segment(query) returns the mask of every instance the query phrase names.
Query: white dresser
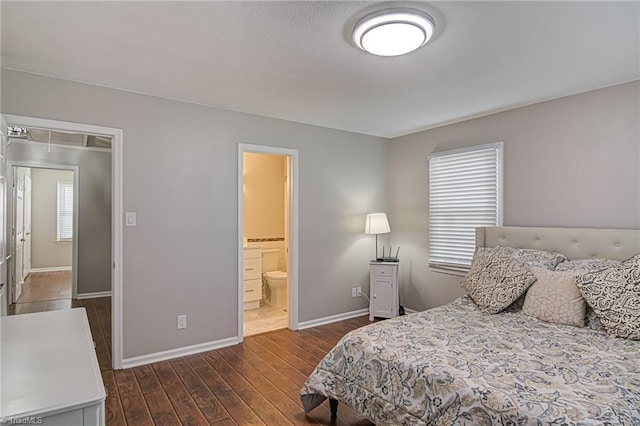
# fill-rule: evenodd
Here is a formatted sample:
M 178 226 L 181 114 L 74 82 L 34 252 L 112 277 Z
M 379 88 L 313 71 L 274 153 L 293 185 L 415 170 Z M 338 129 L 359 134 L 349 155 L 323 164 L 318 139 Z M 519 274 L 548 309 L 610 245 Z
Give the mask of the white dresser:
M 66 426 L 105 425 L 105 392 L 85 309 L 74 309 L 10 316 L 1 318 L 1 380 L 0 421 L 9 424 L 37 424 Z
M 260 306 L 260 301 L 262 297 L 262 250 L 259 248 L 244 248 L 243 253 L 243 310 L 258 309 Z
M 371 321 L 376 317 L 387 318 L 392 318 L 397 316 L 399 307 L 398 280 L 398 262 L 392 262 L 370 261 L 370 313 L 369 317 Z

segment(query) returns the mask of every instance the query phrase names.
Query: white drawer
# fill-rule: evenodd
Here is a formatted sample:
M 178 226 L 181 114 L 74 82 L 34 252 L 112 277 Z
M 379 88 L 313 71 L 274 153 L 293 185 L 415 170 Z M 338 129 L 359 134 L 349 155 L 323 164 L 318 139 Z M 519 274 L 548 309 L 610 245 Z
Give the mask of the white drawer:
M 258 300 L 260 300 L 262 295 L 262 283 L 261 279 L 255 279 L 251 280 L 245 280 L 243 283 L 243 302 L 248 302 Z
M 75 410 L 61 413 L 51 416 L 47 416 L 42 418 L 42 424 L 48 426 L 57 426 L 80 425 L 84 425 L 83 413 L 83 409 L 77 409 Z
M 245 248 L 243 251 L 243 257 L 244 259 L 255 258 L 261 258 L 262 252 L 263 251 L 259 248 Z
M 393 275 L 393 267 L 389 265 L 374 265 L 372 268 L 375 276 L 392 277 Z
M 243 280 L 257 279 L 261 278 L 261 268 L 262 270 L 261 262 L 261 258 L 251 258 L 243 260 Z

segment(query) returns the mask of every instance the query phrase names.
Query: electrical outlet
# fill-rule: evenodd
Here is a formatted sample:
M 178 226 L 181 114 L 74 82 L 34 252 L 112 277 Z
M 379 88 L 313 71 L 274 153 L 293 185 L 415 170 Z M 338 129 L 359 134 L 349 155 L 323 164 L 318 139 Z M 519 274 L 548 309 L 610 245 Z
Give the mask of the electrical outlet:
M 178 315 L 177 318 L 177 329 L 183 329 L 187 328 L 187 315 L 185 314 L 181 315 Z
M 353 298 L 357 297 L 357 288 L 352 288 L 351 291 L 351 297 Z
M 357 287 L 356 292 L 358 297 L 362 296 L 362 289 L 361 287 Z

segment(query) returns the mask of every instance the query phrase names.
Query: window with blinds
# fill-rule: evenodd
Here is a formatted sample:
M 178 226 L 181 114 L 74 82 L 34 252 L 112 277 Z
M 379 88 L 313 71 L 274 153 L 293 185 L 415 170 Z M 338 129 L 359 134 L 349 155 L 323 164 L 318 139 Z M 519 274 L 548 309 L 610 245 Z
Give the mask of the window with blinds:
M 468 148 L 434 153 L 429 156 L 429 266 L 436 268 L 464 271 L 469 270 L 475 249 L 475 228 L 483 226 L 500 226 L 502 222 L 502 157 L 503 143 L 499 142 Z
M 57 241 L 71 240 L 73 236 L 73 183 L 69 182 L 57 181 Z

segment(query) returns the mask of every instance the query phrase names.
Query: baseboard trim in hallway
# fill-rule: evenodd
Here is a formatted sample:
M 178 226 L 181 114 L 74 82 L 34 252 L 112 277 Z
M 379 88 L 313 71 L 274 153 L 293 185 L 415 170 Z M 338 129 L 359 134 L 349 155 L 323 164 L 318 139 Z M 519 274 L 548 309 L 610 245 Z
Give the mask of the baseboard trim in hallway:
M 100 292 L 82 293 L 77 295 L 77 299 L 81 300 L 84 299 L 88 299 L 106 297 L 111 297 L 111 291 L 102 291 L 104 292 Z
M 63 266 L 59 267 L 53 267 L 33 268 L 29 269 L 29 273 L 53 272 L 64 271 L 68 271 L 72 270 L 72 266 Z

